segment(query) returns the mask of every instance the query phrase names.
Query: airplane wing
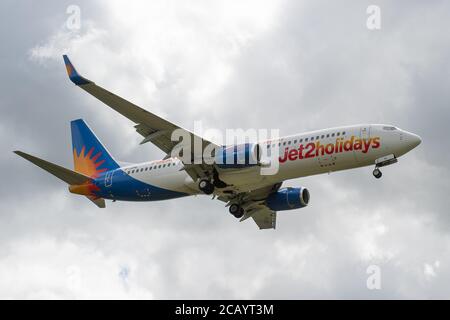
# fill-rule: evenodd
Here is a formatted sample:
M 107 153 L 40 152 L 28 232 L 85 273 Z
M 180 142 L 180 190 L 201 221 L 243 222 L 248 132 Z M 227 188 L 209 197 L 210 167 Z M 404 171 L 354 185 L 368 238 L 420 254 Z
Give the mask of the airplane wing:
M 79 75 L 67 56 L 63 56 L 69 78 L 75 84 L 130 120 L 135 123 L 136 131 L 144 137 L 141 144 L 151 142 L 167 154 L 167 157 L 170 157 L 171 152 L 179 142 L 170 140 L 173 131 L 179 129 L 191 137 L 191 143 L 195 139 L 202 142 L 203 151 L 206 146 L 211 145 L 211 147 L 220 147 L 180 127 L 140 107 L 120 97 L 97 85 L 93 82 Z M 193 164 L 195 165 L 186 164 L 185 169 L 188 174 L 195 180 L 200 177 L 205 176 L 204 172 L 212 169 L 207 164 Z M 191 154 L 193 159 L 193 147 Z

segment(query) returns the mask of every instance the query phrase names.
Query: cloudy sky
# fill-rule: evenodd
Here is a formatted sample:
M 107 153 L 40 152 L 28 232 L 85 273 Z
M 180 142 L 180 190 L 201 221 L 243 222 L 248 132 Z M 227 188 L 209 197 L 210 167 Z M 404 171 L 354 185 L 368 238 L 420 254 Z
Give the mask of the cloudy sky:
M 448 124 L 450 119 L 450 37 L 450 3 L 446 1 L 299 1 L 295 0 L 203 1 L 52 1 L 40 2 L 3 0 L 0 4 L 0 36 L 2 43 L 0 58 L 0 133 L 2 182 L 0 188 L 0 298 L 205 298 L 262 299 L 341 298 L 450 298 L 450 225 Z M 101 211 L 85 199 L 69 194 L 65 184 L 13 154 L 17 148 L 72 168 L 69 121 L 83 117 L 117 159 L 130 162 L 148 161 L 164 155 L 153 145 L 139 145 L 140 138 L 130 122 L 67 81 L 61 55 L 68 53 L 80 72 L 106 88 L 188 129 L 199 119 L 212 128 L 280 128 L 282 136 L 327 127 L 358 123 L 388 123 L 419 134 L 424 141 L 418 148 L 401 158 L 398 164 L 385 168 L 382 180 L 373 179 L 370 167 L 288 181 L 284 185 L 309 187 L 312 196 L 309 208 L 279 214 L 276 230 L 259 231 L 251 220 L 239 224 L 221 203 L 203 196 L 151 203 L 110 203 Z M 368 5 L 381 7 L 381 30 L 369 30 L 366 25 Z M 68 28 L 66 9 L 73 4 L 81 9 L 80 29 Z M 373 291 L 367 288 L 370 266 L 380 268 L 381 288 Z

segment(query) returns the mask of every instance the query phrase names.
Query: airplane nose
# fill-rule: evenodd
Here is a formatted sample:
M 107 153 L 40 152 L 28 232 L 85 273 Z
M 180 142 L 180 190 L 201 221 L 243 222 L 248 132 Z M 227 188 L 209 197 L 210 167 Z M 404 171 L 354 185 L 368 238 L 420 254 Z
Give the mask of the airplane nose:
M 418 135 L 408 132 L 407 131 L 406 137 L 406 141 L 408 145 L 409 148 L 412 149 L 416 147 L 421 143 L 422 139 Z

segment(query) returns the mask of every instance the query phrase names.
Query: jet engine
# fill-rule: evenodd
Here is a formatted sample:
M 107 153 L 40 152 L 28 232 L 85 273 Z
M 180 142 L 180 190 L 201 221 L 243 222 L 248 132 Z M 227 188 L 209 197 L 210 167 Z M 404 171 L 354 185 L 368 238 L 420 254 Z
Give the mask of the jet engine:
M 266 203 L 268 207 L 272 210 L 277 211 L 290 210 L 304 207 L 308 205 L 310 198 L 309 192 L 306 188 L 302 187 L 298 188 L 288 187 L 286 188 L 281 188 L 276 192 L 272 194 L 266 199 Z

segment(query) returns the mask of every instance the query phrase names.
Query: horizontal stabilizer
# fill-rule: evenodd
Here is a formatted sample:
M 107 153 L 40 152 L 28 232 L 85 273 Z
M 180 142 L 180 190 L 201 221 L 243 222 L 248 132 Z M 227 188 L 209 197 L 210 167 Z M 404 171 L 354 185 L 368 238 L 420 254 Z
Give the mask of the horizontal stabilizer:
M 29 161 L 50 173 L 60 179 L 64 181 L 70 185 L 77 185 L 82 184 L 90 180 L 90 178 L 80 173 L 78 173 L 60 166 L 52 163 L 33 156 L 29 154 L 19 151 L 13 151 L 18 155 Z
M 13 151 L 18 155 L 45 170 L 60 179 L 72 186 L 75 185 L 81 185 L 91 180 L 92 179 L 80 173 L 78 173 L 60 166 L 41 159 L 20 151 Z M 85 196 L 90 200 L 96 205 L 100 208 L 105 208 L 105 201 L 103 198 L 99 198 L 90 196 Z

